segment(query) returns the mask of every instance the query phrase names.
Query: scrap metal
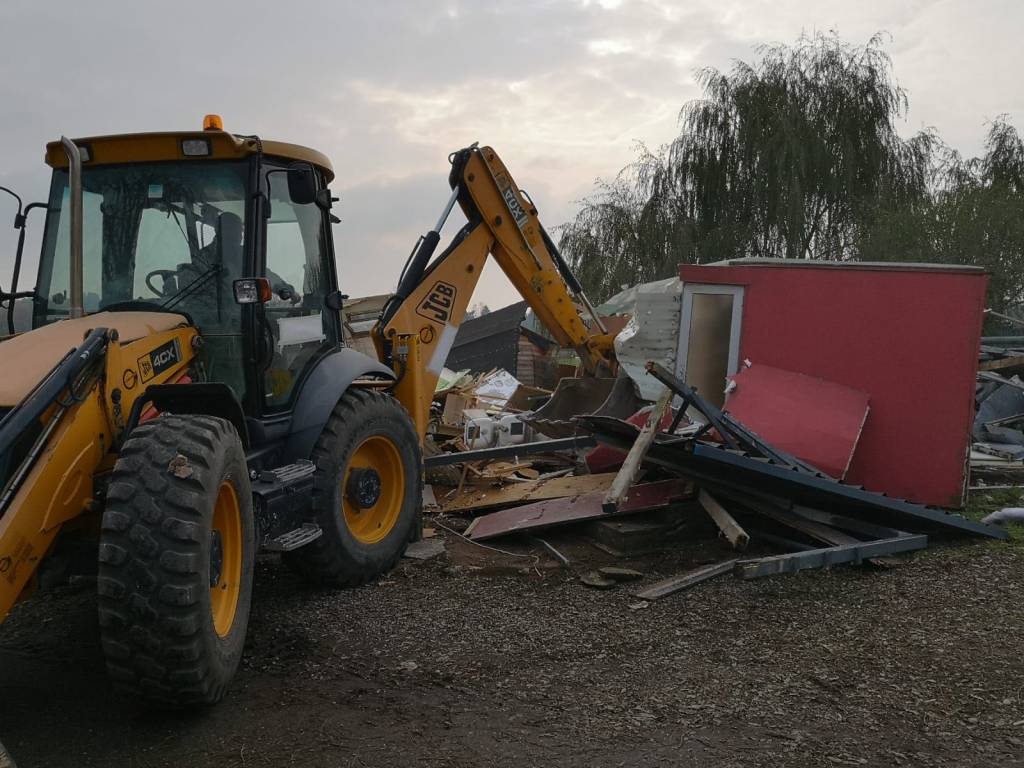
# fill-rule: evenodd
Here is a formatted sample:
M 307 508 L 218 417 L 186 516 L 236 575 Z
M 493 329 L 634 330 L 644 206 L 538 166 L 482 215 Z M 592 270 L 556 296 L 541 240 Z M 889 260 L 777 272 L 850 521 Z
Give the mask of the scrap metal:
M 700 481 L 703 486 L 726 491 L 752 489 L 784 497 L 797 503 L 827 508 L 868 518 L 870 522 L 897 523 L 900 528 L 908 525 L 931 530 L 955 531 L 994 538 L 1006 538 L 1006 531 L 952 513 L 865 490 L 861 487 L 844 484 L 768 444 L 731 417 L 702 398 L 691 388 L 656 363 L 648 363 L 648 371 L 683 398 L 684 406 L 692 405 L 712 424 L 729 449 L 695 439 L 660 433 L 646 455 L 649 462 Z M 628 449 L 636 439 L 639 431 L 634 425 L 607 417 L 579 416 L 576 422 L 602 442 Z

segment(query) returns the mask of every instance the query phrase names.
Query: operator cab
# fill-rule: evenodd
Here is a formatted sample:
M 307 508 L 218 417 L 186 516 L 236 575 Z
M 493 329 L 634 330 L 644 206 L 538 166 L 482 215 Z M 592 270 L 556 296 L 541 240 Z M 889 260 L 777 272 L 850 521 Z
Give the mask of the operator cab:
M 337 345 L 341 336 L 337 308 L 337 282 L 330 231 L 330 194 L 326 186 L 334 177 L 328 158 L 305 147 L 226 134 L 215 116 L 208 116 L 204 132 L 124 135 L 75 140 L 82 156 L 83 304 L 86 314 L 104 311 L 165 311 L 187 315 L 204 339 L 206 379 L 229 384 L 250 417 L 287 411 L 300 379 L 318 357 Z M 70 195 L 68 161 L 60 141 L 47 145 L 47 161 L 53 168 L 33 312 L 33 329 L 69 317 Z M 238 279 L 264 277 L 271 290 L 263 302 L 238 303 L 233 290 Z

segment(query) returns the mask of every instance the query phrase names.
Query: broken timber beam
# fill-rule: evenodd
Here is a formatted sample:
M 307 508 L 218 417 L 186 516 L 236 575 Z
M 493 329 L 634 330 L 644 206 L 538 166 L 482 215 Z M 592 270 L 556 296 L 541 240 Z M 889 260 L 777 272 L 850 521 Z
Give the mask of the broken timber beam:
M 667 386 L 649 414 L 646 422 L 629 451 L 621 467 L 603 501 L 602 510 L 609 515 L 615 512 L 638 477 L 643 460 L 659 429 L 662 419 L 669 408 L 674 393 Z
M 705 490 L 701 488 L 698 495 L 699 502 L 718 527 L 721 532 L 736 551 L 743 551 L 749 543 L 749 536 L 726 509 Z
M 739 561 L 737 559 L 733 559 L 700 568 L 662 580 L 650 585 L 638 592 L 634 593 L 635 597 L 645 600 L 656 600 L 689 588 L 704 581 L 731 572 Z
M 978 367 L 978 371 L 995 371 L 1008 368 L 1024 366 L 1024 356 L 1011 356 L 979 362 Z

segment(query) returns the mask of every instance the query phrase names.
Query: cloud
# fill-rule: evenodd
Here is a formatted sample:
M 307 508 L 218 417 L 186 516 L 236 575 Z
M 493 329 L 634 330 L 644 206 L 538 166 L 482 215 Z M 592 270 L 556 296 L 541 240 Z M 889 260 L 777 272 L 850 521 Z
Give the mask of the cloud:
M 906 133 L 930 124 L 967 155 L 980 150 L 985 120 L 1007 111 L 1021 124 L 1024 95 L 1011 78 L 1024 68 L 1024 49 L 1017 40 L 1024 8 L 1013 0 L 990 0 L 983 8 L 951 0 L 861 0 L 524 0 L 515 4 L 464 0 L 420 1 L 293 0 L 288 4 L 252 1 L 241 15 L 233 4 L 181 0 L 170 7 L 118 0 L 91 2 L 6 0 L 0 8 L 0 63 L 7 75 L 0 84 L 4 115 L 0 146 L 0 184 L 14 186 L 32 200 L 45 195 L 48 173 L 41 161 L 43 144 L 60 136 L 193 128 L 207 111 L 223 114 L 228 129 L 315 146 L 327 153 L 335 165 L 343 224 L 335 228 L 343 280 L 350 295 L 389 291 L 417 235 L 433 224 L 447 194 L 447 153 L 477 139 L 498 149 L 520 185 L 530 191 L 549 229 L 566 220 L 597 177 L 610 177 L 632 159 L 635 140 L 656 147 L 674 138 L 680 106 L 700 94 L 692 73 L 701 66 L 728 67 L 735 58 L 751 59 L 759 43 L 792 41 L 801 31 L 834 29 L 858 43 L 879 30 L 888 30 L 897 77 L 911 94 Z M 517 299 L 498 271 L 489 268 L 474 299 L 497 307 Z M 7 284 L 14 232 L 3 225 L 9 204 L 0 198 L 0 284 Z

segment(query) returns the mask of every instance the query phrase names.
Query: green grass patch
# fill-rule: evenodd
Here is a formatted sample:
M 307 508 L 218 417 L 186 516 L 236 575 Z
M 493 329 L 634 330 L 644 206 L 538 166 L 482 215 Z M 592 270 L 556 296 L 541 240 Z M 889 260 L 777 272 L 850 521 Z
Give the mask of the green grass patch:
M 1024 489 L 998 489 L 994 490 L 969 491 L 968 502 L 962 513 L 967 517 L 978 522 L 988 515 L 1005 507 L 1024 507 Z M 1004 541 L 994 540 L 987 540 L 988 546 L 995 548 L 1009 548 L 1024 552 L 1024 525 L 1018 524 L 1010 524 L 1005 527 L 1010 537 Z

